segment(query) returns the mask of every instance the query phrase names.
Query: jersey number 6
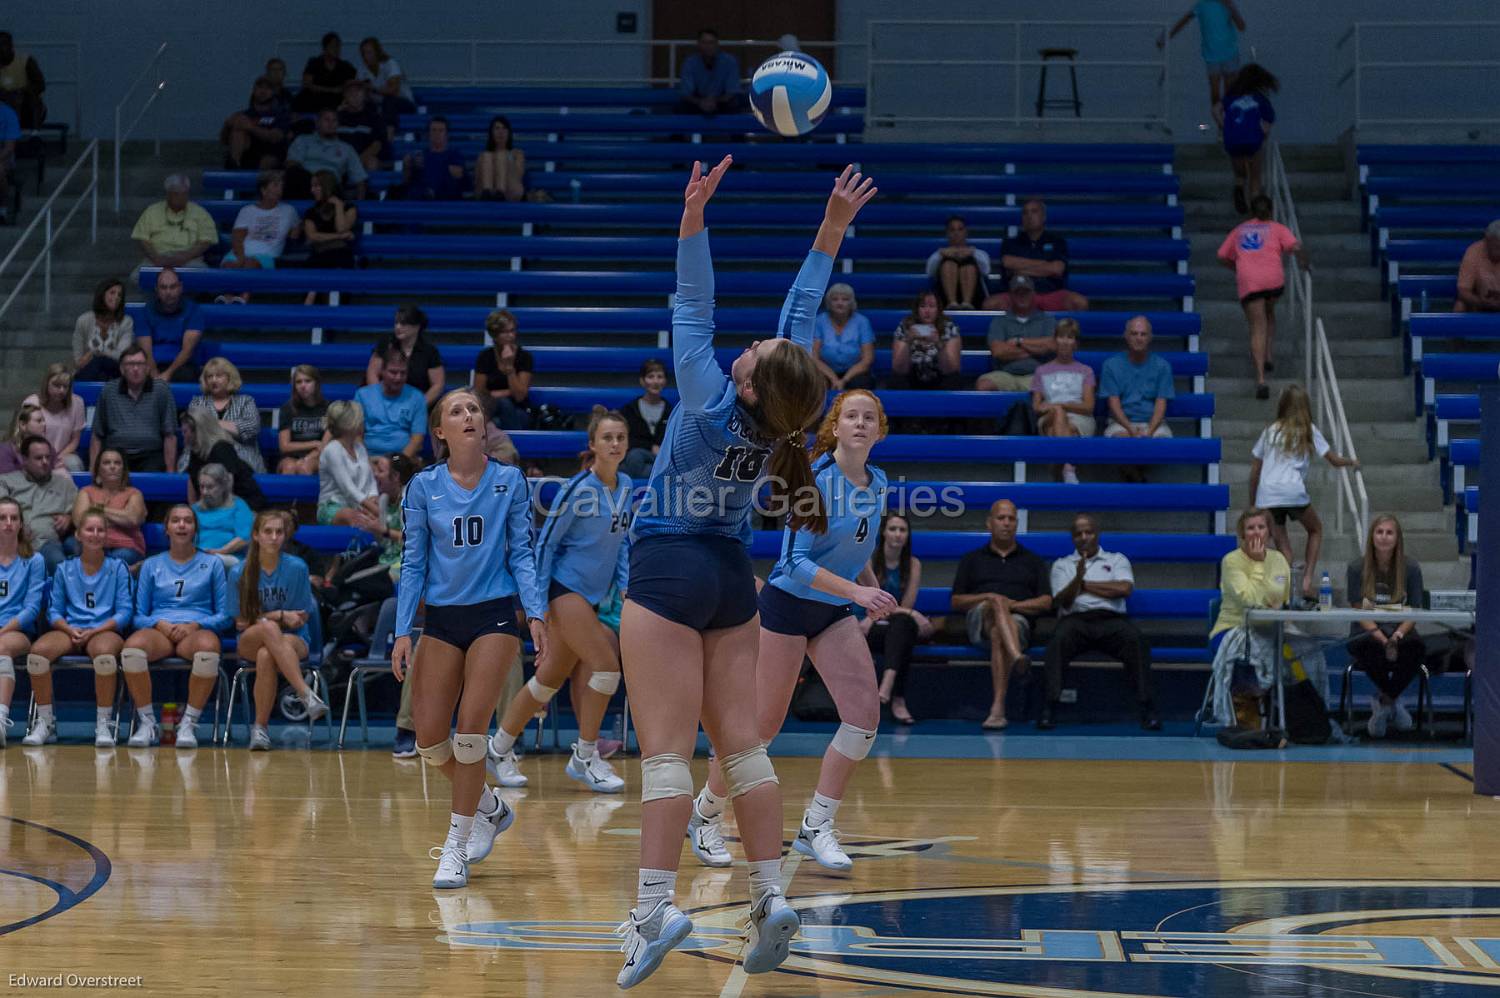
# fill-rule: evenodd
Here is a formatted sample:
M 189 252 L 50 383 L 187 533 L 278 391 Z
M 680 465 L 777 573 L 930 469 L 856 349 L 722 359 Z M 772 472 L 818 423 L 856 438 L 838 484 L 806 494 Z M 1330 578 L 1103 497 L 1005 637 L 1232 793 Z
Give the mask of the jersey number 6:
M 766 451 L 737 446 L 732 446 L 727 449 L 723 458 L 714 470 L 714 478 L 721 480 L 736 480 L 744 482 L 753 482 L 758 479 L 767 456 Z
M 452 521 L 453 533 L 453 546 L 458 547 L 479 545 L 483 542 L 484 528 L 484 521 L 482 516 L 475 515 L 466 517 L 454 517 Z

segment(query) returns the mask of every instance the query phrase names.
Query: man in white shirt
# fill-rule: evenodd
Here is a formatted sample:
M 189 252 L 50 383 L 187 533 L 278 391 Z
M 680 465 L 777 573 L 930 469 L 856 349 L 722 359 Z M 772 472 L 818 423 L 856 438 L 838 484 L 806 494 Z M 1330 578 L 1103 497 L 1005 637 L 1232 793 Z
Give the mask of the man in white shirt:
M 300 234 L 300 217 L 293 207 L 282 202 L 283 175 L 281 170 L 265 170 L 258 175 L 258 199 L 256 203 L 244 206 L 238 213 L 232 229 L 232 249 L 224 258 L 222 267 L 233 269 L 274 269 L 276 260 L 284 251 L 288 238 L 298 238 Z
M 1047 699 L 1037 723 L 1040 730 L 1055 728 L 1054 709 L 1061 696 L 1064 669 L 1077 655 L 1096 650 L 1120 660 L 1135 694 L 1142 729 L 1154 731 L 1162 727 L 1152 702 L 1150 674 L 1150 645 L 1126 614 L 1126 601 L 1134 589 L 1133 572 L 1126 556 L 1100 550 L 1096 520 L 1089 514 L 1077 514 L 1071 530 L 1076 553 L 1055 560 L 1051 569 L 1051 588 L 1060 620 L 1046 654 Z

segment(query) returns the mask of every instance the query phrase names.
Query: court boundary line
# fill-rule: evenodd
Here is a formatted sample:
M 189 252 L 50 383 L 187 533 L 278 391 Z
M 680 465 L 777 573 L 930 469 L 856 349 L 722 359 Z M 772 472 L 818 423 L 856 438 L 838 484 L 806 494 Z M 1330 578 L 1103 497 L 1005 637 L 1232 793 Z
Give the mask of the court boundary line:
M 45 885 L 58 894 L 58 901 L 48 910 L 12 923 L 0 924 L 0 936 L 7 935 L 63 914 L 87 900 L 99 891 L 110 878 L 113 866 L 106 853 L 91 843 L 67 832 L 29 820 L 7 815 L 0 815 L 5 820 L 55 836 L 83 850 L 94 861 L 94 875 L 81 890 L 75 891 L 65 885 L 22 871 L 7 870 L 3 872 Z

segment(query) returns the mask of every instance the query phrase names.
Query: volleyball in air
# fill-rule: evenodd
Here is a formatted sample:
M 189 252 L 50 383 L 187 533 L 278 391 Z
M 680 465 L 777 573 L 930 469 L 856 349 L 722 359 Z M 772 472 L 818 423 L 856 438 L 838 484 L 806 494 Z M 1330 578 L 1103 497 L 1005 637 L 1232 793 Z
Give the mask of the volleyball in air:
M 749 97 L 752 111 L 758 121 L 769 130 L 785 137 L 794 137 L 808 133 L 818 125 L 830 107 L 832 98 L 832 86 L 826 70 L 816 59 L 804 53 L 784 50 L 768 59 L 757 68 L 751 80 Z

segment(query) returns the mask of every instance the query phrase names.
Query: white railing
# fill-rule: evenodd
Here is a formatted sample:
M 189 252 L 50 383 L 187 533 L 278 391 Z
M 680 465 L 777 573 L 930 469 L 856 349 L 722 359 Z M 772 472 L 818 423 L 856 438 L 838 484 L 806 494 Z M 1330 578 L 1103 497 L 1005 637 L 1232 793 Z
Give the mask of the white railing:
M 1346 68 L 1338 80 L 1339 88 L 1350 93 L 1354 128 L 1384 126 L 1463 126 L 1500 124 L 1494 101 L 1483 96 L 1491 92 L 1500 64 L 1492 55 L 1500 44 L 1500 21 L 1363 21 L 1355 22 L 1336 44 Z M 1367 103 L 1374 112 L 1365 113 Z
M 1153 21 L 937 20 L 870 20 L 867 25 L 866 90 L 868 124 L 1021 124 L 1039 119 L 1029 87 L 1045 64 L 1055 85 L 1068 83 L 1072 68 L 1080 75 L 1078 99 L 1088 106 L 1125 103 L 1127 113 L 1077 116 L 1064 112 L 1047 118 L 1048 123 L 1157 125 L 1166 128 L 1170 111 L 1170 78 L 1168 48 L 1156 44 L 1170 25 Z M 921 44 L 925 32 L 935 32 L 934 39 L 951 53 L 951 39 L 963 39 L 963 48 L 977 54 L 963 57 L 925 55 L 931 48 Z M 936 114 L 887 110 L 889 103 L 903 97 L 946 109 Z M 912 81 L 940 74 L 946 78 L 936 105 Z M 1040 59 L 1040 48 L 1066 46 L 1077 49 L 1076 62 Z M 1009 109 L 997 89 L 1001 79 L 996 70 L 1008 77 Z M 1147 56 L 1139 59 L 1113 57 L 1131 50 L 1133 41 Z M 1110 54 L 1102 59 L 1090 56 L 1084 46 L 1090 42 Z M 1106 70 L 1111 77 L 1106 88 L 1093 70 Z M 1124 82 L 1123 75 L 1138 73 L 1140 83 Z M 1057 90 L 1046 95 L 1052 100 L 1060 100 Z M 970 95 L 977 106 L 962 103 Z
M 123 143 L 132 133 L 143 117 L 157 102 L 166 87 L 166 80 L 160 69 L 161 59 L 168 46 L 165 41 L 160 44 L 141 73 L 121 98 L 114 110 L 114 144 L 113 148 L 114 196 L 114 210 L 117 214 L 122 208 L 122 175 L 121 160 Z M 149 95 L 127 127 L 123 125 L 124 110 L 139 87 L 148 79 L 152 80 Z M 161 117 L 159 112 L 154 119 L 156 127 L 155 144 L 155 155 L 160 156 L 161 140 Z
M 36 216 L 16 240 L 9 253 L 0 262 L 0 283 L 4 283 L 6 270 L 19 255 L 33 233 L 41 225 L 43 234 L 43 243 L 0 306 L 0 322 L 39 267 L 43 270 L 44 308 L 51 310 L 52 260 L 53 250 L 61 234 L 86 201 L 90 207 L 90 243 L 97 243 L 98 225 L 98 200 L 100 184 L 99 163 L 99 139 L 89 141 L 78 158 L 59 181 L 55 190 L 39 208 Z M 89 181 L 72 197 L 72 201 L 59 220 L 55 218 L 60 198 L 75 176 L 87 163 L 89 168 Z

